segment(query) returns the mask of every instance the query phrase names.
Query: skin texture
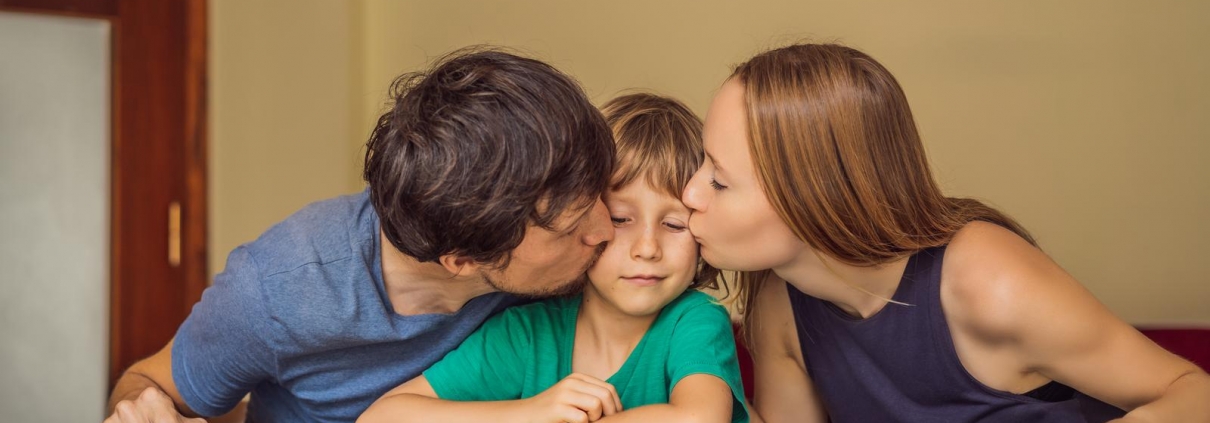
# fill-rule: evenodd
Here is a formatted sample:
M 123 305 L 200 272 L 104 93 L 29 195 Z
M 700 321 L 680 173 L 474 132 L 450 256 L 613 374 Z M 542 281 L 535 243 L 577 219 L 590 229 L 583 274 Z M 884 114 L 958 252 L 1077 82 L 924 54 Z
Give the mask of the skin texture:
M 974 222 L 961 229 L 949 244 L 941 276 L 941 302 L 959 358 L 966 371 L 989 388 L 1021 394 L 1054 380 L 1130 412 L 1121 421 L 1210 421 L 1210 378 L 1196 366 L 1160 348 L 1113 314 L 1048 256 L 1012 232 L 990 223 Z M 749 149 L 743 85 L 732 79 L 725 83 L 713 100 L 705 122 L 704 141 L 708 158 L 684 191 L 683 200 L 693 211 L 689 225 L 701 244 L 703 257 L 715 267 L 730 270 L 772 269 L 776 276 L 758 296 L 755 356 L 757 382 L 754 406 L 765 421 L 822 421 L 825 411 L 814 391 L 802 360 L 782 279 L 804 293 L 831 302 L 854 317 L 867 318 L 879 312 L 897 288 L 906 259 L 871 267 L 853 267 L 818 252 L 795 238 L 790 228 L 773 210 L 759 182 Z

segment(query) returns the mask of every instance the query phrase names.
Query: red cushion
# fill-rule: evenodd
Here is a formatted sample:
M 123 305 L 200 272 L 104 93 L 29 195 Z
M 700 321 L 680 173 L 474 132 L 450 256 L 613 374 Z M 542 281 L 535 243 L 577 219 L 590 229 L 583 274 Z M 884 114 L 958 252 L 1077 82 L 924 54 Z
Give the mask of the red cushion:
M 1200 366 L 1203 370 L 1210 371 L 1210 328 L 1198 329 L 1150 328 L 1140 328 L 1141 332 L 1162 347 L 1173 353 L 1186 359 Z

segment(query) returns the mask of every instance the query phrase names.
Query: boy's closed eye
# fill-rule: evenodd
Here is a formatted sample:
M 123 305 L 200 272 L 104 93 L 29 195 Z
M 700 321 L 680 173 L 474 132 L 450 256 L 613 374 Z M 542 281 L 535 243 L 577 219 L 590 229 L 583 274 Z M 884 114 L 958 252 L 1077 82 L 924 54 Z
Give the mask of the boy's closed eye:
M 670 229 L 674 232 L 680 232 L 686 230 L 687 226 L 683 223 L 675 221 L 666 221 L 662 224 L 666 227 Z

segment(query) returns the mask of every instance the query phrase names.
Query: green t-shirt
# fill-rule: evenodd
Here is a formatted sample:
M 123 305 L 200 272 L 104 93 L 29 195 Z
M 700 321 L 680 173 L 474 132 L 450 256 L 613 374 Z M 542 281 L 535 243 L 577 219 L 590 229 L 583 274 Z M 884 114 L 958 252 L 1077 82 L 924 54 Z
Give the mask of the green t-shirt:
M 486 322 L 457 348 L 423 373 L 439 398 L 457 401 L 485 401 L 512 400 L 531 397 L 544 391 L 572 373 L 572 351 L 581 297 L 553 299 L 507 309 Z M 733 396 L 732 422 L 749 422 L 748 413 L 743 402 L 743 391 L 730 320 L 727 312 L 708 295 L 690 289 L 665 307 L 618 371 L 606 381 L 618 391 L 624 410 L 644 405 L 668 403 L 672 389 L 684 377 L 695 374 L 709 374 L 719 377 L 730 386 Z

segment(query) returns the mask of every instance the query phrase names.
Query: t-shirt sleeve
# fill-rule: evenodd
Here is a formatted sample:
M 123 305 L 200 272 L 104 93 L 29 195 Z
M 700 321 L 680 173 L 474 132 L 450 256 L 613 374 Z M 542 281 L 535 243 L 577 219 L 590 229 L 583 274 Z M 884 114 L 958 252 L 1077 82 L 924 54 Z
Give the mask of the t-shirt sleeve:
M 242 246 L 231 253 L 224 272 L 216 276 L 214 284 L 204 291 L 202 298 L 179 329 L 174 339 L 171 353 L 172 373 L 175 384 L 186 404 L 194 411 L 205 416 L 221 415 L 232 408 L 260 382 L 272 379 L 276 373 L 276 357 L 270 346 L 272 342 L 266 339 L 272 332 L 254 261 Z
M 526 352 L 531 344 L 531 328 L 520 308 L 511 308 L 497 315 L 487 321 L 460 345 L 423 373 L 439 398 L 455 401 L 491 401 L 519 399 L 522 393 L 525 373 L 532 355 Z
M 673 330 L 668 364 L 669 392 L 685 377 L 696 374 L 707 374 L 715 376 L 727 383 L 731 390 L 734 399 L 732 421 L 748 421 L 748 414 L 744 404 L 743 389 L 736 352 L 735 341 L 729 316 L 722 306 L 708 302 L 692 306 L 681 316 Z

